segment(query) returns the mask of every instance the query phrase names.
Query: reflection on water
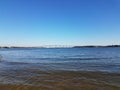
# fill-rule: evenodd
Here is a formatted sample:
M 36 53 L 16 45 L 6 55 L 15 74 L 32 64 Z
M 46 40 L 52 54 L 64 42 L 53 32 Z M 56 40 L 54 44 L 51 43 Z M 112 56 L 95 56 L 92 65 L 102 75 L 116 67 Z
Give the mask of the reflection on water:
M 68 49 L 36 49 L 32 48 L 30 49 L 26 48 L 22 49 L 1 49 L 0 51 L 0 55 L 2 55 L 2 62 L 0 62 L 0 90 L 29 90 L 120 90 L 120 48 L 90 48 L 72 49 L 74 48 Z

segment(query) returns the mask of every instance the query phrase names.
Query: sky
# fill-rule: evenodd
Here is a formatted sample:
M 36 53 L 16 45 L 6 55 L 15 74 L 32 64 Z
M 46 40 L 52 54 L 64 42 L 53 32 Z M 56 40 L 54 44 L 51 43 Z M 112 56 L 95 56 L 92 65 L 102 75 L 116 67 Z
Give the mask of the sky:
M 120 0 L 0 0 L 0 46 L 33 46 L 52 45 L 103 45 L 120 44 Z

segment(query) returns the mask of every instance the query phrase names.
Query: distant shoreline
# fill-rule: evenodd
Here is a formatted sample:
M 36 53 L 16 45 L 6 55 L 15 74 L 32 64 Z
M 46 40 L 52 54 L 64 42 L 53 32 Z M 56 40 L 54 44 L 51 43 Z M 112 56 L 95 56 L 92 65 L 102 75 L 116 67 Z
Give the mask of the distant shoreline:
M 75 46 L 72 48 L 100 48 L 103 47 L 101 48 L 108 47 L 120 47 L 120 45 L 113 45 L 101 46 L 96 46 L 93 45 L 89 46 Z
M 90 45 L 86 46 L 78 46 L 64 47 L 48 47 L 44 46 L 36 47 L 27 47 L 13 46 L 0 46 L 0 50 L 2 48 L 10 49 L 11 48 L 105 48 L 109 47 L 107 48 L 112 47 L 120 47 L 120 45 L 113 45 L 99 46 L 93 45 Z

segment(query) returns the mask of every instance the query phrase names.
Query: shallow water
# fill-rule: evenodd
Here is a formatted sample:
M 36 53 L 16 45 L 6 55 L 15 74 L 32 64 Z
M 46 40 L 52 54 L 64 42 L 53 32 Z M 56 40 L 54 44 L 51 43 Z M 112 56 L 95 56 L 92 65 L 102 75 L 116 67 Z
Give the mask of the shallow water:
M 120 48 L 69 48 L 53 49 L 49 49 L 41 48 L 43 49 L 37 48 L 18 48 L 14 49 L 0 49 L 0 90 L 52 90 L 120 90 Z

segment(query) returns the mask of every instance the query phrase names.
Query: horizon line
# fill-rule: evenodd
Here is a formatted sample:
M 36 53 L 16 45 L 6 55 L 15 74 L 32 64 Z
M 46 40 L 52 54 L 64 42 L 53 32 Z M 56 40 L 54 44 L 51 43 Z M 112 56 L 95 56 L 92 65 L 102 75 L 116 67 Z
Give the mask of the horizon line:
M 74 47 L 105 47 L 112 46 L 110 47 L 114 46 L 112 47 L 119 46 L 120 48 L 120 44 L 113 44 L 109 45 L 47 45 L 33 46 L 17 46 L 19 45 L 14 46 L 10 46 L 4 45 L 6 46 L 0 46 L 0 48 L 25 48 L 23 47 L 28 48 L 61 48 Z

